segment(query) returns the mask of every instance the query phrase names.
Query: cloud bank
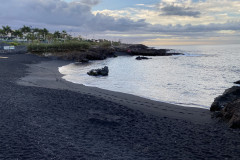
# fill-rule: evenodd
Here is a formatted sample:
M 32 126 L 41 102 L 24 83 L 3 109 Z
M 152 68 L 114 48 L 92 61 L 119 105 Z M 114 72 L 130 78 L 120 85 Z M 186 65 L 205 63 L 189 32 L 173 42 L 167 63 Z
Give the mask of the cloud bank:
M 13 27 L 18 28 L 24 25 L 30 25 L 34 27 L 43 27 L 50 28 L 50 30 L 59 30 L 63 29 L 74 32 L 90 34 L 97 34 L 100 36 L 110 35 L 114 37 L 117 35 L 119 39 L 126 38 L 131 39 L 132 42 L 139 41 L 138 36 L 145 40 L 153 38 L 169 36 L 170 37 L 188 37 L 192 39 L 196 39 L 204 35 L 207 39 L 211 39 L 211 37 L 226 36 L 232 36 L 234 40 L 235 38 L 240 35 L 240 1 L 232 0 L 225 1 L 215 0 L 194 1 L 190 0 L 159 0 L 159 2 L 155 4 L 136 4 L 136 7 L 127 8 L 119 10 L 107 10 L 93 11 L 93 6 L 101 4 L 101 0 L 76 0 L 72 2 L 68 2 L 61 0 L 9 0 L 1 2 L 0 8 L 0 25 L 10 25 Z
M 24 22 L 28 24 L 33 23 L 41 23 L 51 25 L 61 25 L 77 27 L 82 30 L 95 31 L 124 31 L 140 29 L 142 27 L 146 26 L 145 20 L 139 20 L 135 21 L 125 18 L 116 19 L 113 17 L 105 15 L 99 13 L 95 15 L 91 12 L 91 6 L 98 4 L 100 2 L 97 0 L 88 0 L 76 1 L 69 3 L 59 0 L 24 0 L 18 1 L 20 0 L 9 0 L 7 1 L 1 2 L 0 9 L 0 21 L 6 23 L 4 24 L 12 23 L 15 21 L 20 21 Z

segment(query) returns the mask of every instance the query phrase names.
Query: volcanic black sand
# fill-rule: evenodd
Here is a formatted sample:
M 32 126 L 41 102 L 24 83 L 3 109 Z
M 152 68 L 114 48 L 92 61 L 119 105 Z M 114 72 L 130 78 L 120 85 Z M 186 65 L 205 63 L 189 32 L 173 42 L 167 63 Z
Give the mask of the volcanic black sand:
M 87 87 L 64 81 L 58 72 L 57 67 L 67 63 L 62 61 L 53 61 L 46 58 L 42 58 L 32 55 L 23 54 L 15 55 L 8 55 L 0 54 L 4 59 L 0 58 L 0 159 L 18 160 L 25 159 L 42 159 L 71 160 L 78 159 L 95 160 L 120 159 L 124 160 L 133 159 L 137 160 L 148 159 L 156 160 L 165 159 L 239 159 L 240 155 L 240 130 L 230 129 L 225 123 L 219 122 L 215 119 L 211 119 L 211 115 L 209 111 L 205 109 L 188 108 L 149 100 L 131 95 L 107 91 L 92 87 Z

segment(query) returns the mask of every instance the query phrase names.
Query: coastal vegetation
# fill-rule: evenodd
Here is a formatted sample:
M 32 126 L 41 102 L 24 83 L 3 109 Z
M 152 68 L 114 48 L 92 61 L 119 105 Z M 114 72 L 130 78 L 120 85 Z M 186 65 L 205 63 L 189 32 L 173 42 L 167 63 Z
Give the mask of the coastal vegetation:
M 73 36 L 65 31 L 66 30 L 50 32 L 47 28 L 33 28 L 29 26 L 24 26 L 18 29 L 14 30 L 8 25 L 4 26 L 0 29 L 0 41 L 4 42 L 9 45 L 16 46 L 20 45 L 25 46 L 27 51 L 31 53 L 45 56 L 48 55 L 54 56 L 63 59 L 85 62 L 89 60 L 100 60 L 105 59 L 108 57 L 116 57 L 115 53 L 126 53 L 131 55 L 154 56 L 169 56 L 178 54 L 180 53 L 169 53 L 169 50 L 165 49 L 153 49 L 141 44 L 125 44 L 118 41 L 112 41 L 104 39 L 87 39 L 80 36 Z
M 51 32 L 46 28 L 40 29 L 42 28 L 33 28 L 29 26 L 24 26 L 18 29 L 14 30 L 8 25 L 4 26 L 0 29 L 0 41 L 6 44 L 15 46 L 22 45 L 26 47 L 28 52 L 40 55 L 49 54 L 65 59 L 80 61 L 83 59 L 86 59 L 86 57 L 91 60 L 100 59 L 104 59 L 110 54 L 111 56 L 113 49 L 114 46 L 118 46 L 122 43 L 119 41 L 111 41 L 104 39 L 87 39 L 80 36 L 74 37 L 70 34 L 65 31 L 66 30 L 61 31 L 57 31 Z
M 40 47 L 39 43 L 40 44 L 45 44 L 45 47 L 47 46 L 46 44 L 50 44 L 49 47 L 54 44 L 54 45 L 59 44 L 63 45 L 64 44 L 69 45 L 70 43 L 73 45 L 77 45 L 75 44 L 81 45 L 85 45 L 83 46 L 84 48 L 87 43 L 88 42 L 90 46 L 91 45 L 99 45 L 103 47 L 109 47 L 112 45 L 118 45 L 122 42 L 115 42 L 103 39 L 86 39 L 82 37 L 79 35 L 76 37 L 74 37 L 70 34 L 65 31 L 66 30 L 50 32 L 48 29 L 44 28 L 43 29 L 39 28 L 33 28 L 28 26 L 24 26 L 18 29 L 14 30 L 9 26 L 8 25 L 6 26 L 2 26 L 2 28 L 0 28 L 0 41 L 11 42 L 25 42 L 26 44 L 37 45 Z
M 32 43 L 28 45 L 28 50 L 29 52 L 38 53 L 55 52 L 61 52 L 78 51 L 84 51 L 90 48 L 91 44 L 89 42 L 79 41 L 69 41 L 67 42 L 57 42 L 48 44 L 44 43 Z

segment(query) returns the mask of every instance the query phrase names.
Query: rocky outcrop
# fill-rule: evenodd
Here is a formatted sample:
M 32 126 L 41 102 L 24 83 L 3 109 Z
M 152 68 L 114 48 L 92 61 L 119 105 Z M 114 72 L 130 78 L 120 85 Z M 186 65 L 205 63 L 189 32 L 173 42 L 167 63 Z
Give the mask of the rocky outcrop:
M 221 112 L 223 118 L 228 121 L 230 127 L 233 128 L 240 128 L 240 99 L 237 100 L 232 102 L 226 105 Z
M 168 53 L 172 50 L 166 49 L 156 49 L 150 48 L 144 45 L 140 44 L 135 44 L 133 45 L 124 45 L 115 47 L 115 50 L 118 52 L 125 52 L 130 54 L 128 55 L 132 55 L 147 56 L 165 56 L 180 55 L 184 55 L 180 53 Z
M 146 46 L 142 44 L 134 44 L 130 45 L 126 48 L 131 49 L 141 49 L 145 50 L 149 48 L 149 47 Z
M 221 117 L 222 119 L 227 121 L 230 127 L 235 128 L 240 128 L 240 87 L 236 86 L 231 87 L 233 88 L 228 89 L 220 96 L 216 98 L 211 106 L 210 111 L 214 112 L 215 113 L 214 115 L 218 117 Z
M 152 59 L 147 57 L 142 56 L 138 56 L 137 58 L 136 56 L 136 60 L 143 60 Z
M 133 55 L 137 55 L 148 56 L 167 56 L 167 50 L 163 49 L 132 49 L 131 51 L 130 49 L 130 53 Z
M 88 49 L 82 50 L 76 50 L 60 52 L 56 51 L 51 52 L 52 55 L 60 59 L 76 61 L 77 62 L 84 62 L 84 63 L 90 60 L 103 60 L 109 57 L 115 57 L 124 55 L 139 56 L 165 56 L 180 55 L 184 55 L 180 53 L 171 53 L 171 50 L 165 49 L 153 49 L 141 44 L 130 44 L 132 45 L 127 44 L 123 44 L 119 46 L 108 47 L 96 46 L 92 46 Z M 41 54 L 46 55 L 46 52 Z M 39 54 L 38 52 L 35 54 Z
M 240 84 L 240 80 L 233 83 L 237 84 Z
M 228 104 L 240 98 L 240 87 L 236 86 L 231 87 L 233 88 L 228 89 L 220 96 L 219 96 L 216 98 L 215 99 L 211 106 L 210 111 L 220 111 Z
M 88 75 L 93 76 L 108 76 L 109 70 L 107 66 L 103 67 L 105 68 L 97 69 L 93 69 L 87 73 Z
M 112 48 L 106 48 L 98 46 L 92 46 L 90 49 L 82 51 L 74 51 L 58 52 L 52 52 L 52 55 L 59 58 L 59 59 L 68 60 L 79 62 L 81 62 L 85 63 L 89 61 L 90 60 L 103 60 L 109 57 L 116 57 L 115 52 L 116 51 Z M 47 53 L 43 53 L 44 56 Z

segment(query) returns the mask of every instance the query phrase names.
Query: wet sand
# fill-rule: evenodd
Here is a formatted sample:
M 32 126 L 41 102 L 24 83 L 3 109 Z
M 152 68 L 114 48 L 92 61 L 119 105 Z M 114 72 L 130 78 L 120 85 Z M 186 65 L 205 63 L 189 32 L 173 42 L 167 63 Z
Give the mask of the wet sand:
M 211 119 L 211 115 L 209 111 L 205 109 L 184 107 L 150 100 L 132 95 L 109 91 L 93 87 L 88 87 L 68 82 L 62 79 L 62 75 L 58 71 L 58 67 L 70 63 L 65 61 L 50 60 L 46 58 L 42 58 L 32 55 L 21 54 L 17 55 L 7 55 L 8 59 L 0 59 L 0 74 L 1 78 L 0 83 L 1 88 L 0 97 L 0 159 L 116 159 L 208 159 L 238 159 L 240 156 L 240 137 L 239 139 L 240 130 L 235 130 L 228 128 L 225 123 L 218 122 L 216 119 Z

